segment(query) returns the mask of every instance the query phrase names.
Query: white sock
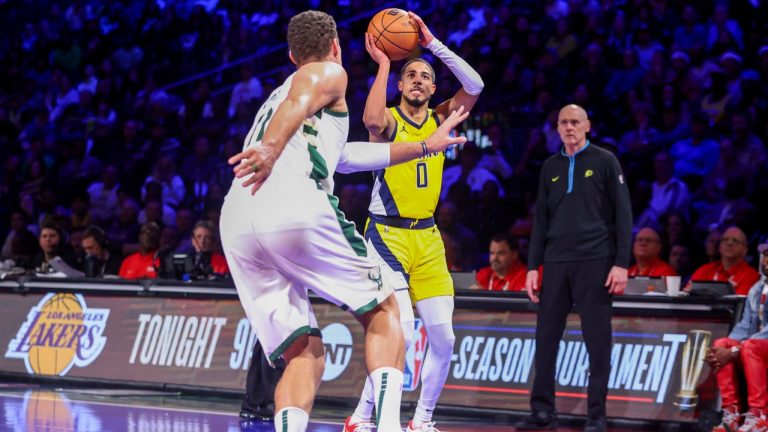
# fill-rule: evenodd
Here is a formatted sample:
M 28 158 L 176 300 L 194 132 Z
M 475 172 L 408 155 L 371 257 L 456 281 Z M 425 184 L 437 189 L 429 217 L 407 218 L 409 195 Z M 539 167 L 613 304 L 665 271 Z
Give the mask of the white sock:
M 389 367 L 382 367 L 375 370 L 370 374 L 370 378 L 373 384 L 374 396 L 374 402 L 377 409 L 376 422 L 377 432 L 402 432 L 400 420 L 400 408 L 402 392 L 403 376 L 402 371 Z
M 307 428 L 309 417 L 308 413 L 299 408 L 293 407 L 286 407 L 275 413 L 274 420 L 275 432 L 305 432 Z
M 366 377 L 365 384 L 358 404 L 351 418 L 351 423 L 355 424 L 363 422 L 369 422 L 371 419 L 374 407 L 373 394 L 373 388 L 370 377 Z
M 412 343 L 414 331 L 414 317 L 413 310 L 407 290 L 396 291 L 400 313 L 401 323 L 404 339 L 404 344 L 406 352 Z M 358 404 L 351 418 L 351 423 L 354 424 L 362 422 L 369 422 L 372 417 L 374 408 L 373 391 L 373 387 L 370 379 L 366 379 L 362 394 Z
M 449 371 L 455 338 L 452 326 L 453 298 L 448 296 L 440 296 L 421 300 L 416 305 L 427 330 L 428 347 L 421 373 L 421 394 L 413 418 L 414 427 L 419 427 L 423 423 L 431 421 L 433 412 L 448 375 Z

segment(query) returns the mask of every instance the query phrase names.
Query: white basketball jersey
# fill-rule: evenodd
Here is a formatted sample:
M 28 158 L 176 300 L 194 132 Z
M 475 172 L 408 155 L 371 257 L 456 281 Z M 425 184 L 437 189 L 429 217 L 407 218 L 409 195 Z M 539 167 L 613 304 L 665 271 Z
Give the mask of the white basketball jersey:
M 333 194 L 333 176 L 347 139 L 349 124 L 348 112 L 338 112 L 325 108 L 305 119 L 300 129 L 292 135 L 282 153 L 274 165 L 271 177 L 294 176 L 310 177 L 316 181 L 326 193 Z M 279 87 L 275 89 L 258 111 L 253 124 L 245 140 L 243 149 L 260 145 L 265 131 L 281 103 L 286 99 L 290 89 L 295 72 Z

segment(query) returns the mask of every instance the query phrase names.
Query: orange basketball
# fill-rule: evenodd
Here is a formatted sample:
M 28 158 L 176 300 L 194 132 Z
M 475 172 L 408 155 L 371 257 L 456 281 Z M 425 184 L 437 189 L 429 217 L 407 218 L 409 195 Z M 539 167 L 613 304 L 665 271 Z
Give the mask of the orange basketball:
M 367 32 L 374 36 L 375 44 L 380 49 L 393 61 L 405 59 L 415 51 L 418 46 L 419 40 L 419 34 L 418 27 L 409 17 L 406 11 L 395 8 L 389 8 L 378 12 L 371 20 L 368 26 Z

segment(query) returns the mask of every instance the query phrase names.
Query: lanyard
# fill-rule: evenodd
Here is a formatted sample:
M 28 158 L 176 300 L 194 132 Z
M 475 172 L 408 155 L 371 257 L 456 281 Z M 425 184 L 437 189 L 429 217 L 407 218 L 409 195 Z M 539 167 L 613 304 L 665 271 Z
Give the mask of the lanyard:
M 495 276 L 495 273 L 491 272 L 491 276 L 489 280 L 488 286 L 488 290 L 491 291 L 493 290 L 493 284 Z M 502 291 L 508 291 L 509 287 L 509 282 L 507 279 L 506 281 L 502 288 Z

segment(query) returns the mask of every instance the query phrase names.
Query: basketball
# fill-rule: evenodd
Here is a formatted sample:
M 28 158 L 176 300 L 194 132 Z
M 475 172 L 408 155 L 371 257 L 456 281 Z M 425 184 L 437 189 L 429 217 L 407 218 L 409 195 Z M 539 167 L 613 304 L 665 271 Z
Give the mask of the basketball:
M 407 12 L 403 10 L 395 8 L 389 8 L 378 12 L 370 21 L 368 27 L 367 32 L 374 36 L 374 41 L 377 47 L 380 49 L 393 61 L 405 59 L 415 51 L 419 43 L 419 32 L 418 27 L 409 17 Z

